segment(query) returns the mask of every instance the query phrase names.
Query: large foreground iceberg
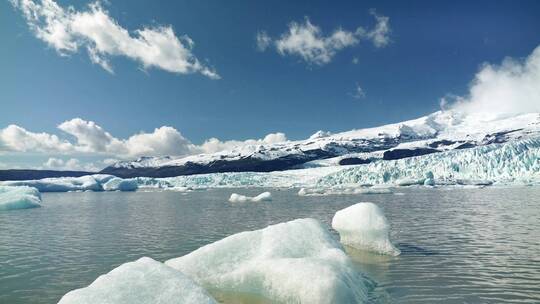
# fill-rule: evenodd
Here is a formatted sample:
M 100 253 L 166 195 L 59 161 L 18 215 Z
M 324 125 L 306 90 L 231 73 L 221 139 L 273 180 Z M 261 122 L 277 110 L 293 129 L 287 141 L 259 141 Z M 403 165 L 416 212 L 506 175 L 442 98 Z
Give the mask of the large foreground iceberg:
M 16 187 L 10 186 L 0 186 L 0 211 L 12 210 L 17 209 L 24 209 L 31 208 L 40 207 L 41 199 L 40 193 L 37 189 L 25 186 Z
M 58 304 L 146 304 L 150 303 L 157 304 L 205 304 L 216 303 L 214 299 L 202 288 L 182 273 L 150 258 L 144 257 L 136 261 L 123 264 L 106 274 L 99 277 L 87 287 L 71 291 L 62 297 Z
M 208 289 L 223 292 L 235 292 L 255 295 L 274 302 L 289 303 L 364 303 L 367 297 L 367 280 L 352 268 L 350 260 L 344 252 L 339 244 L 321 223 L 313 219 L 300 219 L 275 225 L 259 230 L 239 233 L 203 247 L 185 256 L 169 260 L 166 264 L 181 271 Z
M 342 243 L 357 249 L 372 251 L 383 254 L 396 255 L 400 255 L 400 250 L 395 247 L 390 241 L 389 236 L 389 232 L 390 226 L 381 209 L 375 204 L 367 202 L 363 202 L 351 206 L 336 212 L 332 220 L 332 227 L 339 232 Z

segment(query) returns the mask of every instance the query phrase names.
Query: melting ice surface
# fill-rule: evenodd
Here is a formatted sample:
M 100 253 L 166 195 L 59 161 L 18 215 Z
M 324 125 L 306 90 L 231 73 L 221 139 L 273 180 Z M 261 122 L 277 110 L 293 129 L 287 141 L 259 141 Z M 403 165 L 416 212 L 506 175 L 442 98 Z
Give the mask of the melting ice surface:
M 20 187 L 4 186 L 0 186 L 0 211 L 2 211 L 40 207 L 41 200 L 41 196 L 38 190 L 34 188 L 25 186 Z
M 99 277 L 87 287 L 71 291 L 62 297 L 58 304 L 146 304 L 150 303 L 175 304 L 212 304 L 217 303 L 207 292 L 182 273 L 150 258 L 144 257 L 132 262 L 126 263 Z
M 351 261 L 323 224 L 313 219 L 300 219 L 274 225 L 258 230 L 239 233 L 203 247 L 187 255 L 166 261 L 166 264 L 181 271 L 209 289 L 225 292 L 238 292 L 256 295 L 269 300 L 284 303 L 364 303 L 367 298 L 366 280 L 352 266 Z
M 383 254 L 396 255 L 400 255 L 400 250 L 395 247 L 391 242 L 389 238 L 390 226 L 381 209 L 375 204 L 368 202 L 364 202 L 353 205 L 341 210 L 337 211 L 332 220 L 332 228 L 339 232 L 341 241 L 344 244 L 360 250 L 368 250 Z
M 270 201 L 272 197 L 270 192 L 264 192 L 256 196 L 250 197 L 252 196 L 246 196 L 235 193 L 232 193 L 229 199 L 229 202 L 234 203 L 249 202 L 247 201 L 255 202 L 266 201 Z

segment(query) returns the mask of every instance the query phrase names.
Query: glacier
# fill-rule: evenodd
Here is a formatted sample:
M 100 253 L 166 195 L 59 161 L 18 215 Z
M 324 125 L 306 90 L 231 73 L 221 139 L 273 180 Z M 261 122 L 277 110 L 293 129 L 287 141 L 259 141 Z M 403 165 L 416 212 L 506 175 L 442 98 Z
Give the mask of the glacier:
M 60 299 L 59 304 L 140 304 L 152 303 L 203 304 L 213 304 L 217 303 L 205 290 L 182 273 L 148 257 L 142 257 L 136 261 L 125 263 L 98 278 L 87 287 L 70 291 Z
M 540 185 L 540 137 L 464 149 L 449 150 L 444 152 L 417 156 L 394 160 L 375 160 L 367 164 L 343 166 L 328 166 L 269 172 L 235 172 L 188 175 L 165 178 L 141 177 L 122 179 L 109 175 L 98 174 L 80 177 L 54 178 L 47 178 L 39 180 L 15 181 L 0 182 L 3 186 L 27 186 L 36 188 L 41 192 L 90 191 L 132 191 L 137 189 L 150 190 L 166 189 L 180 191 L 213 188 L 267 187 L 284 188 L 300 188 L 299 195 L 364 194 L 378 194 L 391 193 L 390 186 L 432 186 L 477 185 L 481 186 L 496 185 Z
M 41 196 L 39 191 L 35 188 L 24 186 L 19 187 L 7 186 L 0 186 L 0 211 L 5 211 L 19 209 L 25 209 L 32 208 L 41 207 Z
M 390 225 L 381 209 L 375 204 L 368 202 L 361 202 L 340 210 L 336 212 L 332 220 L 332 228 L 339 232 L 341 243 L 357 249 L 371 251 L 383 254 L 393 255 L 396 256 L 400 254 L 400 250 L 393 245 L 389 238 Z
M 265 192 L 253 197 L 241 195 L 236 193 L 232 193 L 228 201 L 232 203 L 236 203 L 251 202 L 271 201 L 272 197 L 270 192 Z
M 328 187 L 351 184 L 392 184 L 396 185 L 424 183 L 436 185 L 479 185 L 502 184 L 515 184 L 524 185 L 540 183 L 540 138 L 535 138 L 501 144 L 496 144 L 463 150 L 456 150 L 390 161 L 381 161 L 349 168 L 325 176 L 318 180 L 317 185 Z
M 432 154 L 453 150 L 461 150 L 484 146 L 540 137 L 540 113 L 532 113 L 516 115 L 485 121 L 479 120 L 473 116 L 453 110 L 446 110 L 433 113 L 417 119 L 376 127 L 331 134 L 319 131 L 308 139 L 278 143 L 241 146 L 215 153 L 194 155 L 181 157 L 142 157 L 133 161 L 121 161 L 106 168 L 100 173 L 111 174 L 123 178 L 144 176 L 157 178 L 225 172 L 268 172 L 307 168 L 367 164 L 382 160 L 387 161 Z
M 165 264 L 181 271 L 209 290 L 244 293 L 254 295 L 273 302 L 288 303 L 366 303 L 370 281 L 354 269 L 350 260 L 339 243 L 332 236 L 324 225 L 314 219 L 299 219 L 270 226 L 263 229 L 239 233 L 200 248 L 184 256 L 166 261 Z

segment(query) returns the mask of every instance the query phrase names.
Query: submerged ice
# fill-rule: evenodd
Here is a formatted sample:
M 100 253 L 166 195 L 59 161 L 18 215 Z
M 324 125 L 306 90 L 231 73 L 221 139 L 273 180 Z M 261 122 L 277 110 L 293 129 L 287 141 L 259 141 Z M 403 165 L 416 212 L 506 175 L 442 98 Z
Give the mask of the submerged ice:
M 9 186 L 0 186 L 0 211 L 3 211 L 19 209 L 23 209 L 39 207 L 41 206 L 41 196 L 39 191 L 35 188 L 24 186 L 19 187 Z
M 212 304 L 217 303 L 204 289 L 180 272 L 150 258 L 144 257 L 136 261 L 126 263 L 99 277 L 87 287 L 70 291 L 61 298 L 58 304 L 145 304 L 149 303 L 178 304 Z
M 354 270 L 349 259 L 338 242 L 332 236 L 324 225 L 313 219 L 300 219 L 270 226 L 260 230 L 239 233 L 203 247 L 185 256 L 169 260 L 166 264 L 184 273 L 206 288 L 223 292 L 236 292 L 252 294 L 271 301 L 286 303 L 365 303 L 367 293 L 366 280 L 361 274 Z
M 336 212 L 332 220 L 332 228 L 339 232 L 340 238 L 342 243 L 351 247 L 358 249 L 371 251 L 383 254 L 396 255 L 400 255 L 400 250 L 395 247 L 391 242 L 389 238 L 389 234 L 390 226 L 381 209 L 375 204 L 368 202 L 362 202 L 343 209 Z

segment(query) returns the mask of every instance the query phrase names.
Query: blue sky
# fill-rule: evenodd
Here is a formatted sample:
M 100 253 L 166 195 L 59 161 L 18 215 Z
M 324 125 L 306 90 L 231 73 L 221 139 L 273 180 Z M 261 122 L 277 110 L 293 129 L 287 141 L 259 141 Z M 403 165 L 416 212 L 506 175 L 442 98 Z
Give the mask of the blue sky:
M 224 140 L 262 139 L 268 133 L 283 132 L 288 139 L 303 139 L 320 129 L 336 132 L 410 119 L 439 110 L 439 99 L 448 94 L 466 95 L 471 80 L 484 62 L 500 63 L 506 56 L 525 58 L 540 43 L 540 1 L 418 1 L 396 2 L 344 1 L 337 3 L 326 1 L 191 1 L 128 1 L 110 0 L 102 3 L 100 10 L 135 37 L 137 29 L 169 27 L 184 45 L 190 44 L 183 38 L 185 34 L 194 42 L 190 52 L 200 65 L 188 72 L 178 72 L 162 66 L 144 67 L 146 61 L 125 55 L 101 54 L 114 73 L 93 62 L 87 53 L 88 42 L 81 42 L 77 51 L 59 50 L 37 35 L 20 9 L 8 1 L 0 1 L 0 35 L 4 41 L 0 50 L 0 103 L 0 129 L 13 124 L 32 132 L 58 135 L 61 140 L 74 140 L 57 126 L 76 117 L 94 122 L 115 138 L 124 139 L 140 132 L 151 132 L 162 126 L 171 126 L 194 144 L 200 144 L 212 136 Z M 274 44 L 290 31 L 292 21 L 305 28 L 307 21 L 320 29 L 320 38 L 330 37 L 338 29 L 353 36 L 346 46 L 338 47 L 324 64 L 304 58 L 290 49 L 281 52 Z M 6 167 L 37 166 L 52 156 L 67 160 L 72 154 L 44 149 L 17 151 L 3 148 L 0 141 L 0 162 Z M 377 45 L 370 35 L 379 21 L 370 12 L 373 8 L 379 17 L 387 17 L 390 31 L 384 33 L 385 43 Z M 90 11 L 89 1 L 56 1 L 65 11 L 70 4 L 76 12 Z M 76 157 L 81 160 L 119 158 L 114 155 L 77 150 Z M 257 34 L 265 32 L 273 40 L 265 52 L 257 48 Z M 219 75 L 220 79 L 203 74 L 205 69 Z M 360 26 L 365 32 L 354 36 Z M 357 87 L 361 87 L 363 94 L 357 95 Z

